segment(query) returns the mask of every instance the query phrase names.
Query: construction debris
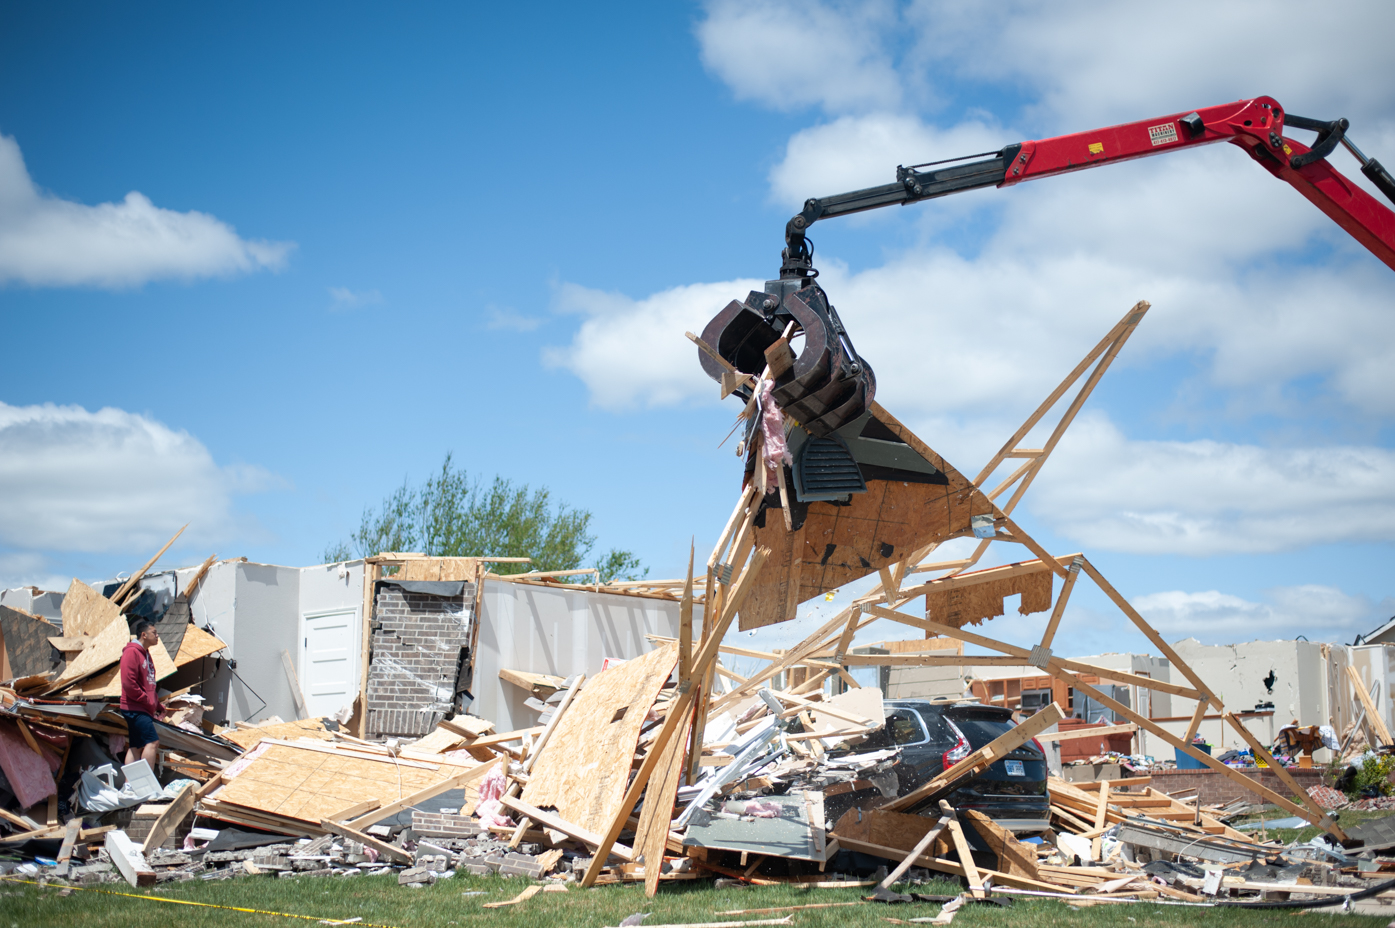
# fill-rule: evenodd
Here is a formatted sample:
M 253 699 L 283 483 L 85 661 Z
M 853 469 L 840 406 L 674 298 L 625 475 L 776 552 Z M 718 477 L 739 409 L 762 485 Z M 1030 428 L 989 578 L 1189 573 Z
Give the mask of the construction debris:
M 356 716 L 216 724 L 204 709 L 198 679 L 167 697 L 158 765 L 123 764 L 127 733 L 115 668 L 135 614 L 161 623 L 155 673 L 163 681 L 222 650 L 223 642 L 193 622 L 188 600 L 213 559 L 179 592 L 142 581 L 155 558 L 129 579 L 100 591 L 75 580 L 62 602 L 62 624 L 1 606 L 0 843 L 26 860 L 0 867 L 82 884 L 394 874 L 402 888 L 423 887 L 463 872 L 533 881 L 501 906 L 525 905 L 543 889 L 643 880 L 650 896 L 666 881 L 875 887 L 868 901 L 938 900 L 944 925 L 959 907 L 1028 893 L 1084 905 L 1173 899 L 1200 904 L 1285 900 L 1326 904 L 1390 889 L 1395 862 L 1352 854 L 1395 847 L 1395 831 L 1371 824 L 1344 832 L 1331 813 L 1356 797 L 1329 787 L 1300 788 L 1286 763 L 1335 740 L 1335 731 L 1287 726 L 1273 755 L 1081 554 L 1051 556 L 1011 519 L 1011 512 L 1103 372 L 1149 308 L 1140 302 L 971 482 L 871 399 L 857 420 L 799 437 L 789 420 L 793 466 L 777 438 L 780 411 L 752 372 L 723 369 L 723 389 L 748 387 L 745 485 L 702 575 L 630 586 L 679 605 L 676 636 L 636 635 L 634 653 L 609 654 L 602 670 L 498 668 L 519 724 L 468 714 L 478 623 L 453 623 L 455 598 L 485 578 L 484 561 L 386 553 L 367 561 L 363 615 L 373 621 L 359 693 L 423 692 L 420 710 L 357 707 Z M 955 668 L 994 660 L 1028 666 L 1111 711 L 1113 724 L 1078 723 L 1055 701 L 993 705 L 991 699 L 889 700 L 852 674 L 872 664 Z M 1054 649 L 1072 587 L 1091 579 L 1186 679 L 1180 685 L 1059 657 Z M 1122 753 L 1085 754 L 1081 763 L 1119 762 L 1120 775 L 1075 779 L 1047 775 L 1044 742 L 1128 740 L 1142 730 L 1256 797 L 1211 805 L 1156 788 L 1151 772 L 1166 765 Z M 768 653 L 728 643 L 727 631 L 788 622 L 799 604 L 870 573 L 880 581 L 793 648 Z M 1184 738 L 1103 691 L 1106 681 L 1194 700 L 1197 708 Z M 1232 768 L 1244 760 L 1212 757 L 1193 739 L 1208 711 L 1234 728 L 1251 763 L 1278 776 L 1278 792 Z M 965 630 L 1004 613 L 1004 597 L 1017 595 L 1021 614 L 1043 613 L 1042 635 L 1024 648 Z M 886 619 L 926 635 L 871 656 L 852 652 L 858 630 Z M 861 476 L 821 495 L 809 456 L 817 446 L 849 456 Z M 1095 368 L 1042 450 L 1016 446 L 1093 363 Z M 1350 727 L 1381 746 L 1391 741 L 1359 675 L 1349 677 L 1368 713 Z M 1033 558 L 973 571 L 993 542 L 1025 546 Z M 947 874 L 963 882 L 964 895 L 927 897 L 912 887 Z M 937 546 L 959 537 L 977 540 L 971 558 L 931 562 Z M 1297 823 L 1327 834 L 1283 845 L 1267 832 Z M 1387 762 L 1357 743 L 1352 757 L 1375 783 Z M 1028 461 L 991 494 L 981 485 L 1009 457 Z M 518 579 L 536 590 L 563 585 L 546 571 Z M 298 709 L 305 703 L 292 660 L 283 652 Z M 743 677 L 722 658 L 765 661 Z M 1261 815 L 1259 828 L 1235 827 L 1242 813 Z M 433 639 L 440 646 L 414 664 L 412 652 Z M 963 643 L 1000 653 L 1000 658 L 964 654 Z M 722 924 L 784 924 L 790 917 Z

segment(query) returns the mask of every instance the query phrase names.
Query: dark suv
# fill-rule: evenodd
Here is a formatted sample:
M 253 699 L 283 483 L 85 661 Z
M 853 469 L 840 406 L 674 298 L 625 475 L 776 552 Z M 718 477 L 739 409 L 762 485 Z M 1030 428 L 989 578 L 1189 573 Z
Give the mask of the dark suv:
M 1015 726 L 1010 710 L 974 702 L 935 702 L 917 699 L 898 699 L 885 701 L 886 726 L 852 748 L 858 753 L 895 747 L 901 749 L 900 763 L 896 765 L 899 795 L 905 795 Z M 956 809 L 977 809 L 1007 828 L 1018 833 L 1042 832 L 1049 827 L 1048 773 L 1044 750 L 1033 738 L 990 766 L 987 771 L 964 782 L 944 798 Z M 937 803 L 925 803 L 906 811 L 923 813 L 937 807 Z

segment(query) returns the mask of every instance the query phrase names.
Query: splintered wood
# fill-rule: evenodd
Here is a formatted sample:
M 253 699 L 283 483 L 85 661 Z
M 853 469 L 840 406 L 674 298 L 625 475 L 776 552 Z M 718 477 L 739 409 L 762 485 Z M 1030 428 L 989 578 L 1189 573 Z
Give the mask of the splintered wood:
M 939 591 L 926 590 L 926 617 L 931 621 L 956 627 L 978 623 L 1004 614 L 1004 597 L 1021 594 L 1021 603 L 1017 611 L 1023 615 L 1047 611 L 1052 608 L 1053 574 L 1047 565 L 1043 564 L 1034 572 L 971 585 L 962 585 Z
M 624 796 L 640 731 L 662 687 L 677 663 L 677 644 L 670 644 L 606 670 L 595 677 L 580 691 L 536 762 L 521 799 L 539 808 L 555 808 L 561 817 L 588 830 L 603 833 L 612 822 Z
M 793 619 L 795 605 L 903 560 L 918 549 L 969 531 L 972 515 L 1001 515 L 988 497 L 878 404 L 872 403 L 873 421 L 882 426 L 881 439 L 894 438 L 938 471 L 944 482 L 906 482 L 899 480 L 868 479 L 866 492 L 853 494 L 849 503 L 810 502 L 803 526 L 790 533 L 773 513 L 755 532 L 756 543 L 772 548 L 771 568 L 763 574 L 740 617 L 740 629 L 747 630 Z M 790 584 L 797 584 L 798 594 L 791 594 Z
M 435 765 L 386 757 L 380 759 L 264 741 L 250 762 L 210 797 L 219 803 L 236 805 L 317 826 L 320 821 L 360 802 L 375 799 L 386 805 L 421 791 L 443 779 L 462 773 L 462 766 L 450 764 Z

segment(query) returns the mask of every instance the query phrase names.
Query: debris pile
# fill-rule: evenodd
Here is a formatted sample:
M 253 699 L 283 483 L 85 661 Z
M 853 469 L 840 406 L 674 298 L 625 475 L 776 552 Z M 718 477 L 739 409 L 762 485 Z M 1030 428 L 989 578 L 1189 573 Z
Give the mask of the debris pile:
M 145 608 L 175 651 L 153 654 L 162 679 L 223 643 L 189 622 L 186 590 L 165 600 L 134 577 L 108 593 L 74 584 L 63 604 L 63 628 L 12 610 L 2 612 L 7 684 L 0 688 L 0 767 L 5 775 L 0 842 L 23 857 L 22 872 L 50 879 L 129 882 L 395 873 L 402 886 L 423 886 L 458 873 L 496 873 L 555 886 L 641 881 L 652 896 L 664 880 L 867 887 L 877 902 L 936 898 L 892 888 L 946 874 L 962 881 L 966 894 L 942 898 L 941 925 L 969 901 L 1003 902 L 1021 894 L 1067 899 L 1074 905 L 1135 904 L 1145 900 L 1193 904 L 1325 904 L 1389 891 L 1376 851 L 1395 846 L 1395 832 L 1343 830 L 1329 813 L 1334 796 L 1305 790 L 1083 555 L 1051 556 L 1010 519 L 1025 483 L 1001 509 L 992 499 L 1018 480 L 1030 481 L 1051 450 L 1015 447 L 1096 358 L 1099 365 L 1054 433 L 1058 436 L 1147 308 L 1142 302 L 1120 322 L 976 480 L 968 481 L 876 403 L 835 435 L 800 435 L 788 420 L 789 449 L 777 442 L 782 421 L 761 376 L 723 367 L 723 392 L 746 391 L 746 483 L 700 579 L 647 584 L 680 594 L 676 634 L 606 659 L 601 672 L 499 670 L 537 716 L 533 725 L 506 731 L 450 702 L 374 741 L 331 717 L 214 725 L 191 686 L 171 695 L 172 716 L 159 724 L 161 762 L 120 764 L 127 734 L 114 667 L 129 636 L 127 616 Z M 1081 737 L 1056 701 L 1033 712 L 966 699 L 893 701 L 852 674 L 869 666 L 953 667 L 991 661 L 1036 667 L 1124 723 L 1087 729 L 1092 740 L 1142 729 L 1256 798 L 1220 807 L 1158 790 L 1147 773 L 1082 782 L 1049 776 L 1041 742 Z M 1057 656 L 1051 649 L 1072 589 L 1083 577 L 1091 579 L 1156 646 L 1184 682 L 1167 682 Z M 727 632 L 789 621 L 798 605 L 873 573 L 879 582 L 798 644 L 776 653 L 728 645 Z M 1195 747 L 1193 740 L 1211 711 L 1218 712 L 1281 784 L 1274 790 Z M 1103 681 L 1167 693 L 1196 702 L 1187 732 L 1180 736 L 1100 690 Z M 1023 614 L 1051 610 L 1039 640 L 1024 648 L 968 630 L 999 614 L 1014 595 Z M 1280 844 L 1236 818 L 1277 809 L 1325 833 L 1305 843 Z M 856 632 L 879 620 L 912 627 L 926 638 L 880 655 L 853 653 Z M 970 571 L 994 540 L 1028 547 L 1034 559 Z M 1009 456 L 1028 460 L 991 498 L 979 486 Z M 957 537 L 977 540 L 970 558 L 928 562 L 937 545 Z M 479 625 L 442 642 L 464 668 Z M 1284 745 L 1301 752 L 1328 735 L 1293 729 Z M 399 583 L 440 582 L 423 556 Z M 743 676 L 722 663 L 724 655 L 759 659 L 766 665 Z M 506 904 L 522 904 L 543 888 L 535 882 Z M 1373 739 L 1391 740 L 1372 711 Z M 964 655 L 965 643 L 1002 656 Z M 459 676 L 446 695 L 466 692 Z

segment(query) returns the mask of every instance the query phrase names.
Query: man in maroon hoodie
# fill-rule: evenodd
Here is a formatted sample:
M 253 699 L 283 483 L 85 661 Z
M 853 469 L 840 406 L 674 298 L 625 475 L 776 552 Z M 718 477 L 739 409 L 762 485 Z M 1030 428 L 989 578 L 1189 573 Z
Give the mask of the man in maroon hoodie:
M 165 709 L 158 701 L 156 690 L 156 674 L 153 659 L 149 650 L 160 640 L 154 622 L 144 619 L 138 621 L 134 629 L 136 640 L 127 643 L 121 655 L 119 675 L 121 683 L 120 712 L 126 719 L 128 730 L 128 746 L 125 757 L 127 765 L 143 758 L 154 771 L 157 764 L 159 744 L 154 719 L 164 715 Z

